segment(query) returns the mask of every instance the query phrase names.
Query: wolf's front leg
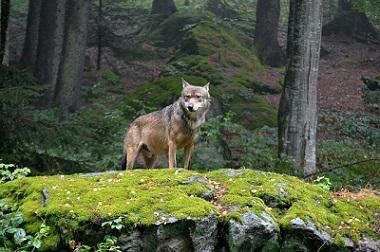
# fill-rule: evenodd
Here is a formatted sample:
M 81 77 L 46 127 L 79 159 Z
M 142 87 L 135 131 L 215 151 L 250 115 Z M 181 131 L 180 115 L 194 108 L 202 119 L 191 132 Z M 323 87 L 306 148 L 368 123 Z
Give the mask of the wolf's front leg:
M 177 166 L 176 161 L 176 145 L 173 141 L 169 141 L 169 149 L 168 154 L 169 164 L 169 168 L 173 168 Z
M 189 145 L 184 147 L 184 169 L 189 169 L 189 166 L 190 162 L 193 149 L 193 144 Z

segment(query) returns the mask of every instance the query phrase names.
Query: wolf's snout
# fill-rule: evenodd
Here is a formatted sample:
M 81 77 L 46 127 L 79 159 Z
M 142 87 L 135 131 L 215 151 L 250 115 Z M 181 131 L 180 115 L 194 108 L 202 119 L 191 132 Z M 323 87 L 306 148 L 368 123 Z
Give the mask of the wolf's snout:
M 194 106 L 193 104 L 189 104 L 188 107 L 187 107 L 190 112 L 194 112 L 195 111 Z

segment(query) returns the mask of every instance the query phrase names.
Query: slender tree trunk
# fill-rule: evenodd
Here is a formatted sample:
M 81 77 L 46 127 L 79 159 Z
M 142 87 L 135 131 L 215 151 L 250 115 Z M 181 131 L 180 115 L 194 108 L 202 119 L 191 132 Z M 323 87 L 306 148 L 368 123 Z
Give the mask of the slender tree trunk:
M 42 0 L 40 24 L 39 29 L 39 40 L 37 48 L 37 55 L 35 73 L 38 82 L 46 87 L 46 93 L 43 98 L 42 103 L 43 106 L 50 106 L 51 104 L 57 80 L 57 78 L 63 45 L 64 29 L 66 2 L 65 0 Z
M 307 0 L 303 1 L 291 0 L 290 5 L 289 21 L 287 47 L 287 66 L 283 91 L 280 104 L 278 116 L 279 132 L 279 154 L 285 153 L 291 158 L 295 166 L 297 175 L 307 175 L 316 171 L 316 139 L 317 117 L 317 85 L 321 37 L 321 0 Z
M 0 63 L 2 64 L 5 53 L 6 47 L 7 37 L 9 21 L 10 7 L 10 0 L 1 0 L 1 7 L 0 26 Z
M 80 89 L 84 69 L 85 53 L 87 42 L 87 36 L 88 30 L 87 25 L 90 0 L 68 0 L 68 8 L 66 17 L 64 46 L 54 98 L 54 103 L 63 107 L 64 113 L 64 117 L 73 112 L 78 108 L 80 95 Z
M 176 4 L 175 6 L 174 0 L 153 0 L 151 12 L 153 14 L 155 14 L 170 15 L 176 11 L 177 11 Z
M 26 67 L 30 67 L 34 65 L 36 61 L 38 42 L 39 29 L 41 10 L 41 6 L 42 0 L 29 0 L 29 4 L 27 22 L 27 26 L 26 33 L 22 55 L 20 61 L 21 66 Z
M 103 15 L 102 11 L 103 5 L 103 1 L 101 0 L 99 0 L 98 12 L 97 29 L 98 36 L 97 38 L 98 42 L 97 45 L 98 46 L 97 51 L 97 70 L 100 70 L 101 68 L 101 64 L 102 48 L 102 44 L 103 26 Z
M 280 12 L 280 0 L 258 0 L 257 4 L 256 19 L 256 23 L 255 40 L 254 45 L 258 56 L 263 64 L 275 67 L 278 67 L 284 64 L 284 59 L 283 54 L 279 45 L 277 36 L 278 32 L 278 27 Z

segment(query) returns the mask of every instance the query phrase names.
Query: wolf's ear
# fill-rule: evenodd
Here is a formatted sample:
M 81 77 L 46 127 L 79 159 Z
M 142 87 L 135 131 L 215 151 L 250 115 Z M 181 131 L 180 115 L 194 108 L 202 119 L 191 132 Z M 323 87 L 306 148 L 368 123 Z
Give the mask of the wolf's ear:
M 210 83 L 209 82 L 204 86 L 203 87 L 207 92 L 209 92 L 209 87 Z
M 182 84 L 183 88 L 184 88 L 188 86 L 189 86 L 191 85 L 182 78 Z

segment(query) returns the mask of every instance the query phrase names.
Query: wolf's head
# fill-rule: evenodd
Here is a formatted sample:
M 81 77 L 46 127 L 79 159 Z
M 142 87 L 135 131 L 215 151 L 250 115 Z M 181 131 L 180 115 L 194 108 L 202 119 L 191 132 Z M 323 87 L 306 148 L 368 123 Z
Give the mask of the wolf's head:
M 196 114 L 204 112 L 209 108 L 210 102 L 209 87 L 209 83 L 202 87 L 198 86 L 194 86 L 190 84 L 183 79 L 182 80 L 183 89 L 182 91 L 180 101 L 182 106 L 185 110 L 191 114 Z

